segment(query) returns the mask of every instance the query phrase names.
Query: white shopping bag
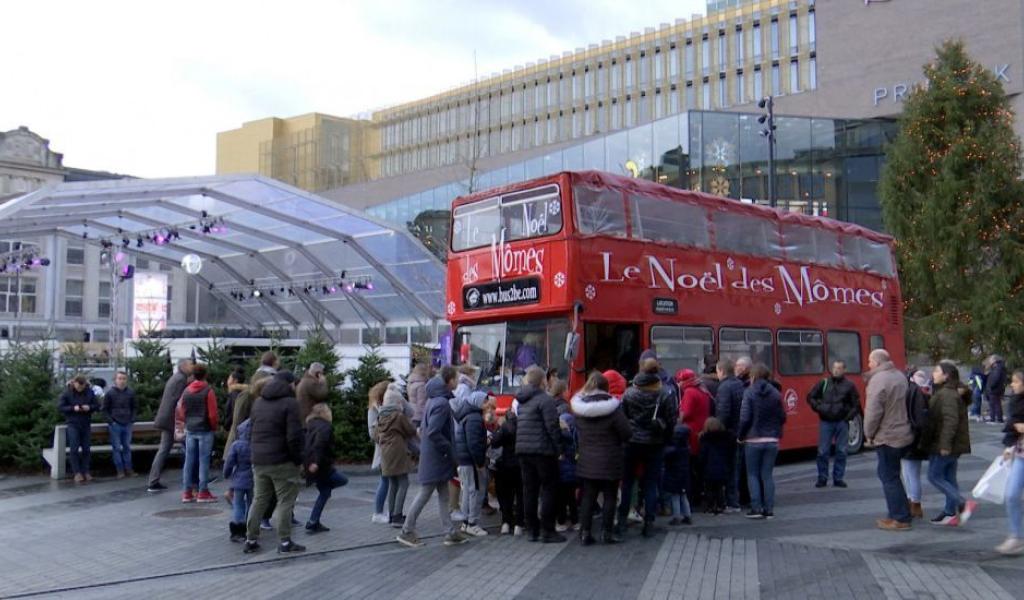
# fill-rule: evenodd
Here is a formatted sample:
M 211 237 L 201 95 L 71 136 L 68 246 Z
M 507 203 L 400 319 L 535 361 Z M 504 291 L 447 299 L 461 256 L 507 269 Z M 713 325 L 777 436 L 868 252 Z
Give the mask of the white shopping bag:
M 1004 504 L 1006 483 L 1010 472 L 1011 461 L 999 456 L 992 463 L 973 489 L 972 494 L 976 499 L 983 500 L 997 504 Z

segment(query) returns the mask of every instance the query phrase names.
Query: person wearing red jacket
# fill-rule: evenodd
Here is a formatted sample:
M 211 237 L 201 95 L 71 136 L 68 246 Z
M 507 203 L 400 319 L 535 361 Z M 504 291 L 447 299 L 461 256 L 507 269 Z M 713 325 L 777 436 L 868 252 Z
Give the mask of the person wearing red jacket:
M 675 375 L 675 379 L 682 393 L 679 410 L 680 414 L 680 421 L 688 427 L 690 432 L 689 449 L 691 456 L 691 484 L 688 488 L 688 494 L 691 504 L 697 504 L 700 499 L 699 494 L 704 487 L 702 475 L 700 469 L 699 452 L 700 434 L 703 430 L 707 420 L 711 415 L 713 399 L 711 395 L 695 372 L 689 369 L 681 369 Z
M 180 399 L 176 411 L 176 417 L 185 423 L 185 462 L 183 472 L 183 486 L 182 503 L 196 502 L 203 503 L 217 502 L 217 498 L 208 490 L 210 459 L 213 447 L 214 434 L 218 426 L 218 412 L 216 395 L 207 382 L 207 365 L 196 364 L 192 370 L 193 381 L 187 386 Z M 195 479 L 195 466 L 198 460 L 198 483 Z

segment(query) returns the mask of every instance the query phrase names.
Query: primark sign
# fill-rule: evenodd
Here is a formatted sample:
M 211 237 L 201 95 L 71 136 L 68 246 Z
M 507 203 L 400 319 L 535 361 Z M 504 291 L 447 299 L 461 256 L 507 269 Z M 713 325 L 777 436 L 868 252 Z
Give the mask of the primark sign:
M 913 88 L 913 82 L 899 82 L 892 85 L 874 88 L 873 93 L 873 105 L 877 107 L 885 103 L 891 103 L 896 104 L 904 101 Z M 1007 84 L 1011 83 L 1010 70 L 1011 64 L 999 64 L 993 67 L 992 71 L 997 81 Z M 923 81 L 923 85 L 927 85 L 927 81 Z

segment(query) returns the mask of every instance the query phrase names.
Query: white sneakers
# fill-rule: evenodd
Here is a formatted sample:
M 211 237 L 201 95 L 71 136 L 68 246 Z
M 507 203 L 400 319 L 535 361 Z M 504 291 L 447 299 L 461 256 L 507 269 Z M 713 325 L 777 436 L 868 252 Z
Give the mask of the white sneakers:
M 627 520 L 633 523 L 643 523 L 644 521 L 643 517 L 641 517 L 635 509 L 631 509 L 628 515 Z
M 477 537 L 481 537 L 489 535 L 487 531 L 476 524 L 471 525 L 469 524 L 464 524 L 461 530 L 464 534 Z
M 524 533 L 524 528 L 521 526 L 516 525 L 514 528 L 514 532 L 513 535 L 516 536 L 522 536 Z
M 1018 555 L 1024 553 L 1024 540 L 1019 538 L 1009 537 L 1002 543 L 995 548 L 995 551 L 1004 555 Z
M 381 512 L 383 513 L 375 513 L 372 515 L 371 522 L 377 524 L 389 524 L 389 517 L 387 513 Z
M 500 535 L 507 535 L 511 533 L 511 529 L 508 523 L 502 523 L 500 531 Z

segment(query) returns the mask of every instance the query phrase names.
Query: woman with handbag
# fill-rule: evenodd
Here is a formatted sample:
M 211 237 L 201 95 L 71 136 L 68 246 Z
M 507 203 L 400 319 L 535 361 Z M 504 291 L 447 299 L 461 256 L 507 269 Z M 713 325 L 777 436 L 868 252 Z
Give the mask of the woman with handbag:
M 640 372 L 624 395 L 622 401 L 623 409 L 632 429 L 632 435 L 625 449 L 625 467 L 616 533 L 620 536 L 624 533 L 630 506 L 633 486 L 639 472 L 644 509 L 643 537 L 650 537 L 654 532 L 654 522 L 657 512 L 658 486 L 663 466 L 663 448 L 671 438 L 676 418 L 672 392 L 663 384 L 659 376 L 660 366 L 656 359 L 648 358 L 640 363 Z
M 1024 393 L 1024 370 L 1018 370 L 1013 373 L 1011 380 L 1012 395 L 1008 406 L 1009 414 L 1004 430 L 1004 460 L 1012 460 L 1011 471 L 1006 484 L 1005 499 L 1009 533 L 1007 539 L 994 550 L 1005 555 L 1018 555 L 1024 553 L 1024 531 L 1022 531 L 1022 496 L 1024 492 Z

